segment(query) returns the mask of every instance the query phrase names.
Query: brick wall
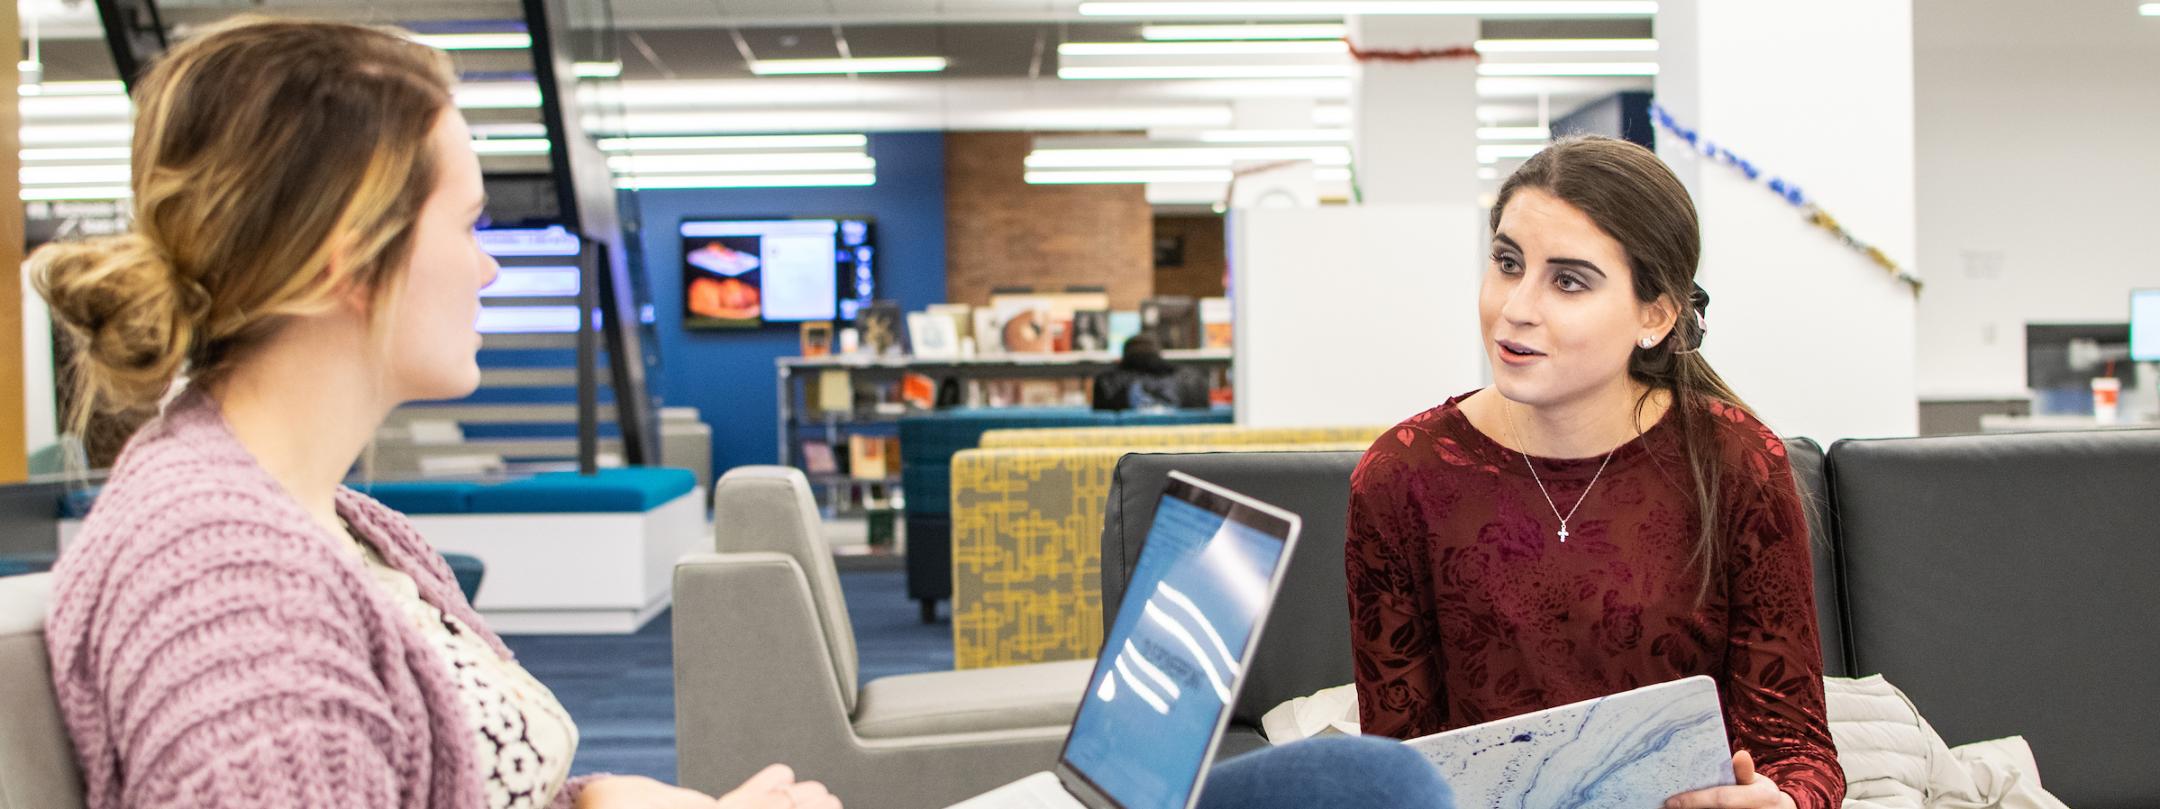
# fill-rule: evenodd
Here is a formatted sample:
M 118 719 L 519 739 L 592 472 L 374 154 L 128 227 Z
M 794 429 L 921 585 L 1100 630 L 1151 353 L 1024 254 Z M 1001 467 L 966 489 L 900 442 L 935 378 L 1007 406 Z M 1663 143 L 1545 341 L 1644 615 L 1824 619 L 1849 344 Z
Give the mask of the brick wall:
M 1074 284 L 1106 287 L 1113 308 L 1131 310 L 1153 292 L 1152 242 L 1153 218 L 1142 185 L 1026 185 L 1023 162 L 1033 140 L 1028 133 L 958 132 L 946 135 L 947 292 L 949 301 L 985 306 L 994 288 L 1018 285 L 1051 291 Z

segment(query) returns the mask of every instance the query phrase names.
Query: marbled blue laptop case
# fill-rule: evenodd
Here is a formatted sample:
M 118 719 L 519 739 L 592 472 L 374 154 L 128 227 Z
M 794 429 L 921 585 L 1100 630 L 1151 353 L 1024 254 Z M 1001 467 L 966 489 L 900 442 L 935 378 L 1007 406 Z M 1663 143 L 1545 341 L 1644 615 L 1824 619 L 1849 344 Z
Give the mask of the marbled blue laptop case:
M 1436 764 L 1455 793 L 1458 809 L 1556 809 L 1579 807 L 1655 809 L 1676 793 L 1735 783 L 1715 684 L 1709 677 L 1697 676 L 1408 741 Z

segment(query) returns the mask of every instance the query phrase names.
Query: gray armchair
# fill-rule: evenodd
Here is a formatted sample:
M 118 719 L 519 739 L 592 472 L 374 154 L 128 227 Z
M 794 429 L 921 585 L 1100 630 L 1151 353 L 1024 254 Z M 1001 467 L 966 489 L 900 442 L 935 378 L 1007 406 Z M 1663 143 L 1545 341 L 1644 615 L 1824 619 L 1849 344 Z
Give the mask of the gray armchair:
M 806 478 L 789 467 L 739 467 L 724 475 L 714 489 L 715 553 L 685 558 L 675 569 L 673 617 L 679 783 L 714 794 L 729 790 L 769 763 L 787 763 L 803 778 L 823 781 L 851 807 L 941 807 L 1053 765 L 1094 663 L 1090 660 L 880 678 L 859 687 L 855 641 L 842 592 Z
M 49 574 L 0 577 L 0 809 L 64 809 L 83 806 L 82 788 L 74 751 L 58 710 L 52 686 L 44 634 L 44 619 L 51 586 Z

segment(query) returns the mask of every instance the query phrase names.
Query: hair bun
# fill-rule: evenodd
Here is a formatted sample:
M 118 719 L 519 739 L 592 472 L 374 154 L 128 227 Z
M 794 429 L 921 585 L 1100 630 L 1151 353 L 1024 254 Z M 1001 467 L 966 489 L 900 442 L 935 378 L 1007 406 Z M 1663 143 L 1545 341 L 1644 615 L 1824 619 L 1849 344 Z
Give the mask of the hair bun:
M 38 249 L 27 262 L 36 290 L 49 303 L 55 318 L 78 343 L 78 379 L 95 401 L 78 403 L 102 410 L 131 410 L 157 404 L 186 363 L 208 301 L 198 286 L 181 287 L 166 252 L 137 232 L 123 235 L 51 244 Z

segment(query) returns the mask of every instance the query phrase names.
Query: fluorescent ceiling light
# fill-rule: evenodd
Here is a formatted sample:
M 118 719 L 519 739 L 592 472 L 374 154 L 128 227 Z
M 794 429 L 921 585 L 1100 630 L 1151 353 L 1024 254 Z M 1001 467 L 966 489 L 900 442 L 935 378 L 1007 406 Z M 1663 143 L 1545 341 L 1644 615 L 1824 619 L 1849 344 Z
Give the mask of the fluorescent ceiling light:
M 531 155 L 546 154 L 551 151 L 551 143 L 545 139 L 517 138 L 500 138 L 496 139 L 476 139 L 471 142 L 476 155 Z
M 1604 16 L 1647 17 L 1657 13 L 1657 2 L 1629 0 L 1336 0 L 1264 0 L 1210 2 L 1200 1 L 1167 2 L 1103 0 L 1078 4 L 1082 16 L 1145 17 L 1329 17 L 1359 15 L 1463 15 L 1489 17 Z
M 1336 41 L 1203 42 L 1124 42 L 1066 43 L 1058 46 L 1059 56 L 1148 56 L 1339 55 L 1348 53 L 1347 43 Z
M 468 128 L 476 138 L 547 138 L 547 129 L 543 123 L 474 123 Z
M 623 68 L 621 61 L 599 62 L 581 62 L 573 63 L 574 75 L 579 78 L 615 78 L 621 75 Z
M 1351 172 L 1346 166 L 1337 168 L 1316 168 L 1313 173 L 1314 180 L 1320 182 L 1338 182 L 1351 180 Z
M 22 127 L 20 137 L 23 146 L 80 146 L 88 144 L 126 144 L 132 139 L 132 124 L 111 124 L 107 125 L 31 125 Z
M 1259 25 L 1159 25 L 1142 26 L 1141 33 L 1142 39 L 1156 41 L 1232 40 L 1241 41 L 1270 40 L 1340 40 L 1348 34 L 1346 26 L 1339 24 L 1263 24 Z
M 651 177 L 625 177 L 616 179 L 616 188 L 623 189 L 735 188 L 774 187 L 869 186 L 875 184 L 875 175 L 871 173 L 833 173 L 829 174 L 790 174 L 678 175 Z
M 72 95 L 34 96 L 22 98 L 17 105 L 22 119 L 126 118 L 132 109 L 130 99 L 123 95 L 100 95 Z
M 1656 62 L 1548 63 L 1480 63 L 1477 68 L 1479 76 L 1510 77 L 1541 76 L 1656 76 L 1659 69 Z
M 767 153 L 746 152 L 729 154 L 620 155 L 608 158 L 610 168 L 619 173 L 644 175 L 655 174 L 719 174 L 749 172 L 806 172 L 871 171 L 875 170 L 875 161 L 866 154 L 830 153 Z
M 1249 129 L 1206 130 L 1193 134 L 1192 139 L 1206 143 L 1348 143 L 1351 139 L 1351 133 L 1346 129 L 1330 129 L 1281 130 Z
M 464 109 L 521 109 L 538 108 L 541 104 L 541 92 L 535 84 L 521 82 L 493 82 L 460 85 L 453 90 L 456 105 Z
M 1655 52 L 1659 49 L 1655 39 L 1611 39 L 1480 39 L 1475 42 L 1474 47 L 1480 54 L 1503 53 L 1584 53 Z
M 1060 67 L 1059 78 L 1073 80 L 1232 79 L 1350 78 L 1352 65 L 1177 65 L 1141 66 Z
M 529 33 L 517 32 L 493 32 L 489 33 L 426 34 L 414 34 L 410 37 L 421 44 L 444 50 L 510 50 L 529 49 L 532 45 Z
M 122 186 L 25 187 L 19 194 L 21 201 L 111 200 L 127 199 L 131 196 L 131 188 Z
M 1324 165 L 1346 165 L 1349 161 L 1348 149 L 1341 146 L 1300 147 L 1294 146 L 1234 147 L 1179 148 L 1169 147 L 1039 149 L 1026 156 L 1025 165 L 1031 169 L 1172 167 L 1228 166 L 1241 161 L 1311 160 Z
M 1504 159 L 1526 159 L 1543 150 L 1547 144 L 1540 143 L 1530 144 L 1482 144 L 1476 147 L 1478 160 L 1481 164 L 1490 165 Z
M 1537 126 L 1505 127 L 1478 127 L 1477 137 L 1482 140 L 1525 140 L 1542 141 L 1550 139 L 1550 131 L 1548 127 Z
M 20 95 L 29 96 L 125 95 L 125 85 L 118 81 L 76 81 L 54 82 L 49 81 L 36 84 L 24 84 L 19 87 Z
M 2145 3 L 2140 6 L 2140 14 L 2144 16 L 2160 17 L 2160 2 L 2154 3 Z
M 98 161 L 129 161 L 132 150 L 127 146 L 96 147 L 29 148 L 21 150 L 20 158 L 24 163 L 45 162 Z
M 867 148 L 867 136 L 860 134 L 815 135 L 603 138 L 598 141 L 599 148 L 609 152 L 730 150 L 737 149 L 800 149 Z
M 25 166 L 19 170 L 19 181 L 26 186 L 126 185 L 130 181 L 131 169 L 127 164 L 106 165 L 54 166 Z
M 836 74 L 941 72 L 949 66 L 945 57 L 884 57 L 879 58 L 756 60 L 749 63 L 753 74 L 762 76 L 773 75 L 827 75 Z
M 1226 169 L 1216 170 L 1136 170 L 1114 171 L 1030 171 L 1025 173 L 1025 181 L 1030 184 L 1128 184 L 1151 183 L 1223 183 L 1232 180 L 1232 172 Z

